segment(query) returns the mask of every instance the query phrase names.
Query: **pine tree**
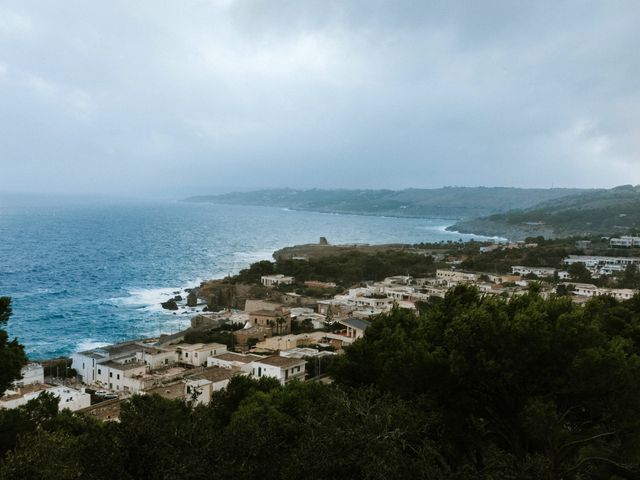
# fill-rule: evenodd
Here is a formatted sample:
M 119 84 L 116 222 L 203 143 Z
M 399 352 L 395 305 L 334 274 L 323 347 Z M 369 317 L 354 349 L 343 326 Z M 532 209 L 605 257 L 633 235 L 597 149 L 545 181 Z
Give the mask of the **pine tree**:
M 24 352 L 24 347 L 18 343 L 17 339 L 10 340 L 6 331 L 0 328 L 0 395 L 4 393 L 13 381 L 21 377 L 21 368 L 27 363 L 27 358 Z M 11 301 L 11 297 L 0 297 L 0 325 L 6 324 L 12 314 Z

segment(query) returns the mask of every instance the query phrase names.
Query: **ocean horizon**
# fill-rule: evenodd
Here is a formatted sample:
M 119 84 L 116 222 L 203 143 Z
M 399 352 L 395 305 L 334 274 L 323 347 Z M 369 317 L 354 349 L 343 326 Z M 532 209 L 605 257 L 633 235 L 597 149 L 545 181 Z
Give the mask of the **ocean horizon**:
M 148 201 L 52 196 L 5 195 L 0 201 L 0 295 L 13 297 L 13 314 L 8 325 L 9 336 L 18 338 L 32 359 L 52 358 L 118 341 L 179 331 L 189 326 L 189 319 L 203 307 L 183 308 L 176 313 L 161 309 L 160 303 L 177 294 L 185 295 L 184 289 L 199 285 L 203 281 L 236 273 L 256 261 L 271 259 L 275 250 L 295 244 L 316 243 L 322 235 L 333 244 L 367 243 L 371 244 L 436 242 L 481 239 L 485 237 L 445 231 L 453 220 L 367 216 L 313 212 L 271 207 L 187 203 L 179 201 Z

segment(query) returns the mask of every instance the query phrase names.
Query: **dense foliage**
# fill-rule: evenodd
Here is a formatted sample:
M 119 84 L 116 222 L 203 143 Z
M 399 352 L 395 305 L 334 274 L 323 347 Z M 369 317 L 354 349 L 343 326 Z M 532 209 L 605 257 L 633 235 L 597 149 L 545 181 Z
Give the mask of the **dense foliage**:
M 640 295 L 622 303 L 607 297 L 593 299 L 584 307 L 574 305 L 567 297 L 542 298 L 533 292 L 512 300 L 482 297 L 475 289 L 459 286 L 442 301 L 424 309 L 420 317 L 399 309 L 375 319 L 363 338 L 330 362 L 335 384 L 293 383 L 283 388 L 274 380 L 237 377 L 207 406 L 195 406 L 151 396 L 136 396 L 123 407 L 120 423 L 99 423 L 84 416 L 56 412 L 46 397 L 14 411 L 0 413 L 0 478 L 59 479 L 83 478 L 98 479 L 318 479 L 341 478 L 393 479 L 422 478 L 452 480 L 507 479 L 638 479 L 640 468 Z
M 377 281 L 393 275 L 410 275 L 416 277 L 423 277 L 434 275 L 436 268 L 432 257 L 403 251 L 391 249 L 374 255 L 356 252 L 316 258 L 312 258 L 307 261 L 301 260 L 280 260 L 276 262 L 263 261 L 252 264 L 249 268 L 241 271 L 232 281 L 243 283 L 260 283 L 261 275 L 282 274 L 292 276 L 300 283 L 309 280 L 332 282 L 347 286 L 366 280 Z
M 23 346 L 18 343 L 17 339 L 10 340 L 6 331 L 0 328 L 0 395 L 11 385 L 13 381 L 21 377 L 20 370 L 25 365 L 27 360 Z M 5 325 L 8 321 L 12 312 L 10 297 L 0 297 L 0 326 Z
M 508 301 L 502 298 L 483 298 L 472 288 L 458 287 L 416 321 L 412 315 L 401 311 L 380 318 L 368 329 L 364 341 L 355 343 L 334 367 L 337 382 L 356 388 L 373 385 L 380 390 L 420 404 L 437 419 L 437 438 L 443 460 L 452 471 L 464 464 L 474 472 L 485 472 L 510 466 L 501 476 L 509 472 L 517 478 L 608 478 L 615 473 L 626 478 L 637 478 L 640 451 L 640 295 L 621 303 L 609 297 L 594 298 L 585 308 L 575 306 L 569 298 L 558 297 L 545 300 L 533 293 Z
M 558 268 L 562 266 L 562 261 L 567 255 L 575 253 L 573 246 L 552 244 L 533 248 L 511 249 L 505 249 L 497 250 L 478 255 L 474 255 L 462 262 L 461 267 L 467 270 L 494 273 L 511 273 L 511 266 L 520 265 L 531 267 L 553 267 Z
M 624 185 L 609 189 L 588 191 L 553 199 L 525 209 L 514 209 L 508 212 L 495 214 L 487 217 L 457 223 L 451 228 L 463 232 L 471 231 L 492 235 L 505 235 L 505 232 L 514 232 L 514 227 L 523 231 L 535 230 L 538 225 L 550 235 L 557 236 L 586 235 L 608 235 L 612 232 L 627 234 L 635 232 L 640 224 L 640 186 Z

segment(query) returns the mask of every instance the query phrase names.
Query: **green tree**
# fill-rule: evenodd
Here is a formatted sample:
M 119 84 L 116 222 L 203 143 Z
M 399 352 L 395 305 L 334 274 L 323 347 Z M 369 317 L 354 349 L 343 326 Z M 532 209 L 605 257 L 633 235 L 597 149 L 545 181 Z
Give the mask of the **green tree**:
M 0 329 L 0 396 L 11 385 L 14 380 L 21 378 L 21 369 L 27 362 L 27 358 L 24 351 L 24 347 L 18 343 L 17 339 L 9 340 L 8 334 L 4 329 Z M 12 313 L 11 302 L 11 297 L 0 297 L 0 326 L 6 325 Z
M 583 283 L 588 283 L 592 281 L 591 273 L 589 271 L 586 267 L 584 263 L 580 262 L 570 264 L 567 270 L 572 280 Z
M 629 478 L 639 474 L 637 448 L 640 443 L 640 372 L 639 313 L 611 298 L 598 300 L 584 308 L 576 306 L 566 297 L 542 298 L 534 292 L 509 300 L 481 296 L 474 288 L 457 287 L 436 307 L 417 319 L 397 310 L 375 320 L 363 338 L 346 349 L 346 354 L 334 362 L 334 377 L 341 384 L 359 388 L 369 385 L 412 401 L 419 401 L 429 410 L 444 419 L 442 443 L 443 454 L 452 470 L 467 465 L 477 471 L 486 469 L 490 458 L 513 458 L 520 467 L 535 459 L 547 478 L 582 478 L 586 475 L 625 475 Z
M 640 288 L 640 272 L 636 264 L 629 264 L 626 268 L 622 276 L 619 281 L 619 286 L 622 288 Z
M 8 455 L 6 459 L 0 466 L 0 478 L 6 479 L 55 480 L 74 480 L 80 478 L 81 469 L 77 452 L 77 441 L 73 436 L 59 432 L 40 431 L 21 439 L 20 448 Z

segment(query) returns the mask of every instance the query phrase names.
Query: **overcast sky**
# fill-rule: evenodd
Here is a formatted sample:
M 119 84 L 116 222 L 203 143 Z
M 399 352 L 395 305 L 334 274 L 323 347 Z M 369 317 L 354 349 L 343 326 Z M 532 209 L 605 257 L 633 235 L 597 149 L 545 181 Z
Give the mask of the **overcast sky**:
M 446 185 L 548 187 L 591 187 L 640 182 L 640 1 L 428 1 L 181 0 L 171 1 L 1 0 L 0 11 L 0 191 L 100 193 L 176 196 L 266 187 L 380 188 L 437 187 Z

